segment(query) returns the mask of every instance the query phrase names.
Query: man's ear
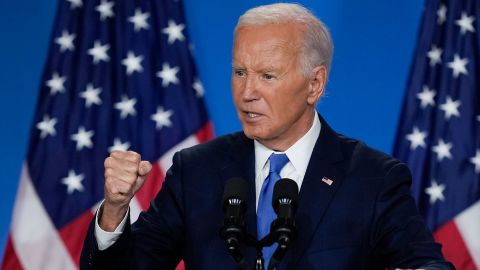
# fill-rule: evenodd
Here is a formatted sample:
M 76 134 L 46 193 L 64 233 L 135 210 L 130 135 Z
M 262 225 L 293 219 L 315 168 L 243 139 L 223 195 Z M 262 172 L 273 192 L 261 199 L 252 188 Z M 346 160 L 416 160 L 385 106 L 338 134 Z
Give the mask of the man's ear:
M 327 71 L 326 66 L 322 65 L 314 68 L 311 74 L 309 85 L 309 91 L 307 100 L 308 104 L 313 105 L 315 105 L 322 95 L 323 95 L 325 87 L 327 75 Z

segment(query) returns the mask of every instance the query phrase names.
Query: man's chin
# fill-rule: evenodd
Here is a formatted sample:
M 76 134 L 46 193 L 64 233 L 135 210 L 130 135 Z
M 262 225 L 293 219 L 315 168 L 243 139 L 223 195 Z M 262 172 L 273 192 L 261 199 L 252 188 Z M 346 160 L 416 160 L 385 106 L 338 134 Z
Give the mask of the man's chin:
M 243 129 L 243 131 L 246 137 L 250 139 L 257 140 L 262 140 L 262 136 L 259 136 L 259 134 L 245 129 Z
M 258 141 L 262 143 L 264 141 L 268 140 L 268 138 L 265 134 L 258 132 L 254 132 L 247 130 L 244 129 L 243 131 L 246 137 L 250 139 Z
M 249 133 L 244 130 L 243 131 L 244 135 L 248 138 L 250 139 L 257 140 L 257 139 L 253 134 Z

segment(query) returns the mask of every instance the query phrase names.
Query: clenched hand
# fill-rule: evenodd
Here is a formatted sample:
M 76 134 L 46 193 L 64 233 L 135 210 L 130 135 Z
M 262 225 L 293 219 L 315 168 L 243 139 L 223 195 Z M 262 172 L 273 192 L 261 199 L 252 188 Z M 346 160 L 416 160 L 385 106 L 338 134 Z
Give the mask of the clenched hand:
M 105 196 L 105 201 L 99 215 L 99 224 L 102 229 L 106 231 L 113 231 L 120 223 L 127 212 L 130 201 L 138 190 L 142 187 L 152 167 L 150 162 L 141 160 L 141 156 L 137 153 L 132 151 L 113 151 L 110 156 L 106 158 L 104 163 L 105 169 L 105 184 L 104 188 Z

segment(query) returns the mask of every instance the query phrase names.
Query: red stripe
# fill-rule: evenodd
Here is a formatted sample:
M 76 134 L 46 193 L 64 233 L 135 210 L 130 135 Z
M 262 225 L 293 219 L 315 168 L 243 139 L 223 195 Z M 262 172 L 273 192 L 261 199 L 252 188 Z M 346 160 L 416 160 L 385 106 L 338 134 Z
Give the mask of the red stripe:
M 213 126 L 211 122 L 207 122 L 195 135 L 197 139 L 200 143 L 205 142 L 214 138 Z
M 455 265 L 456 269 L 463 270 L 477 270 L 477 269 L 468 250 L 458 229 L 453 221 L 451 221 L 439 228 L 434 234 L 435 240 L 442 244 L 442 251 L 446 259 L 451 262 Z
M 185 269 L 184 264 L 184 262 L 182 261 L 177 265 L 176 270 L 184 270 Z
M 158 163 L 153 164 L 152 170 L 149 174 L 147 179 L 141 189 L 136 193 L 136 197 L 143 211 L 148 208 L 150 202 L 158 192 L 162 186 L 165 177 L 164 173 Z
M 59 234 L 65 245 L 75 264 L 79 267 L 79 263 L 81 252 L 85 238 L 87 233 L 88 227 L 94 216 L 94 215 L 90 209 L 83 214 L 78 217 L 70 223 L 59 230 Z
M 4 259 L 1 266 L 1 269 L 6 270 L 22 270 L 23 268 L 19 260 L 13 247 L 13 244 L 11 240 L 11 236 L 9 236 L 7 242 L 7 244 L 5 250 Z

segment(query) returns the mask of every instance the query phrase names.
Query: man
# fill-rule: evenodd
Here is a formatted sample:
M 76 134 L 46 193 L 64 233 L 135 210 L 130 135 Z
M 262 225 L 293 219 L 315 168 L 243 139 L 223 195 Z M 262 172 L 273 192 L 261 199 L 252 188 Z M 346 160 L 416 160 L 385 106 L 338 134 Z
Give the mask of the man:
M 332 45 L 327 28 L 306 9 L 296 4 L 275 4 L 251 9 L 241 16 L 236 28 L 233 55 L 232 87 L 235 106 L 244 131 L 228 135 L 204 144 L 180 151 L 175 156 L 162 188 L 147 211 L 141 214 L 137 222 L 131 226 L 128 217 L 128 204 L 135 193 L 142 185 L 151 167 L 147 161 L 142 161 L 139 154 L 131 152 L 114 152 L 105 161 L 105 200 L 89 230 L 82 255 L 81 267 L 88 268 L 173 269 L 182 258 L 187 269 L 237 269 L 218 233 L 223 219 L 221 199 L 225 182 L 232 177 L 242 177 L 250 183 L 246 220 L 248 232 L 260 238 L 267 234 L 272 217 L 271 200 L 271 187 L 281 176 L 293 179 L 300 188 L 296 225 L 299 234 L 276 269 L 374 269 L 397 268 L 452 269 L 451 265 L 443 260 L 440 250 L 417 212 L 409 190 L 411 176 L 406 166 L 398 161 L 378 152 L 355 140 L 336 134 L 315 111 L 315 106 L 324 92 L 332 56 Z M 255 249 L 241 246 L 247 261 L 253 263 L 255 259 Z M 266 264 L 271 260 L 272 248 L 264 248 Z

